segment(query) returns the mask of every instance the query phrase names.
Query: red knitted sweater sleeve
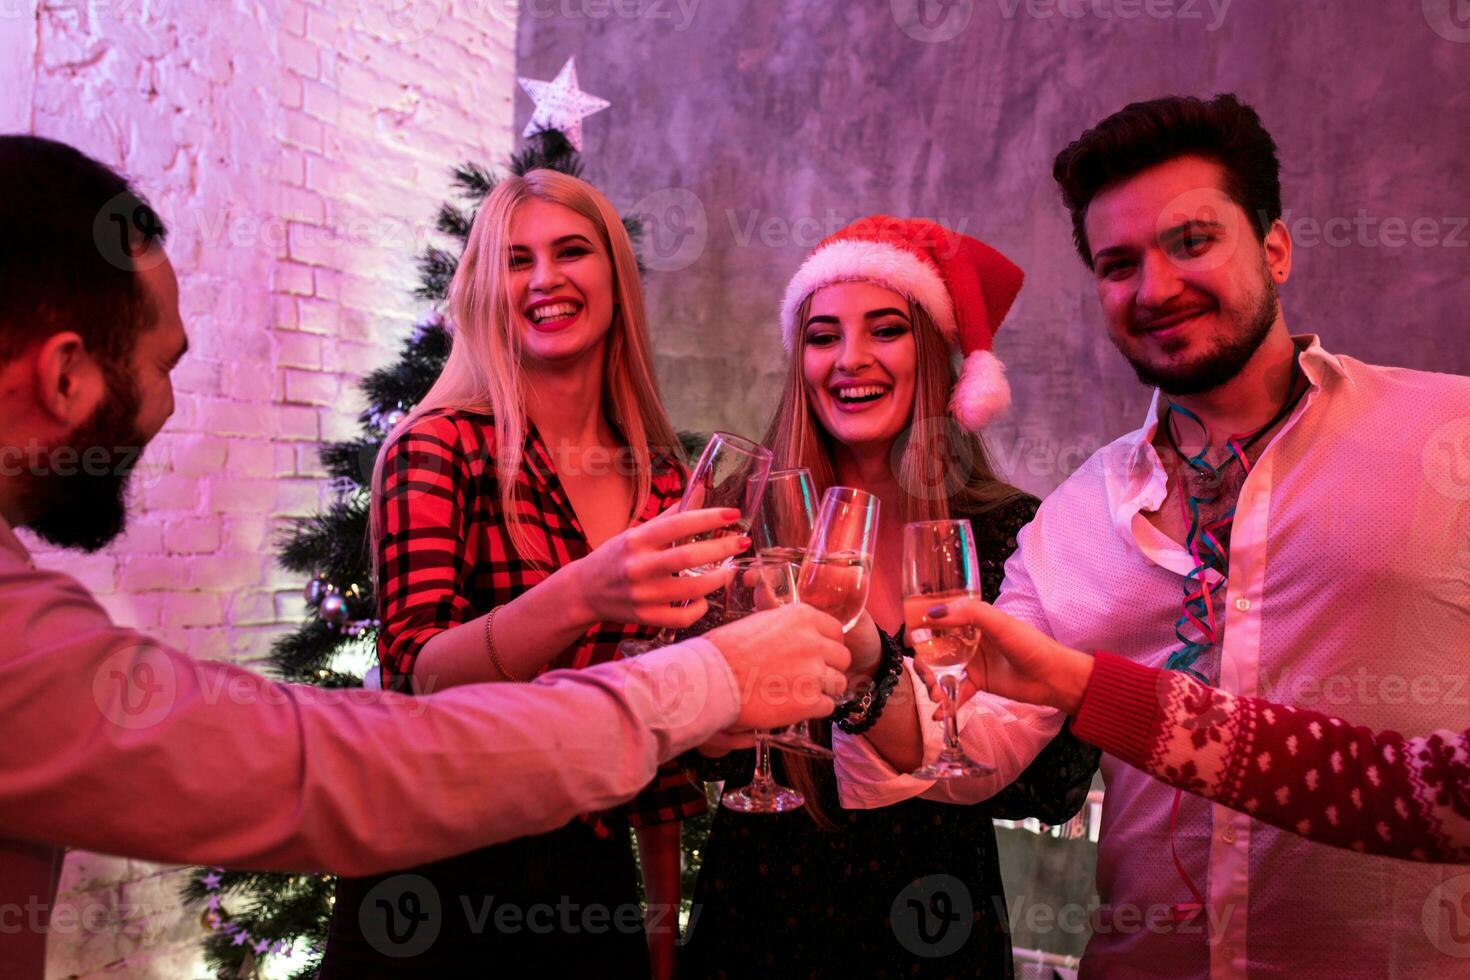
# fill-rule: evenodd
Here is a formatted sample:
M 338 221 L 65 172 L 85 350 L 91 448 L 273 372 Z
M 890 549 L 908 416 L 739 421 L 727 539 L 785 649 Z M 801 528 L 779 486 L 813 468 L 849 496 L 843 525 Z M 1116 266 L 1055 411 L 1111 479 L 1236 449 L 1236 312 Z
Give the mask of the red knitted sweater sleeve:
M 1422 861 L 1470 863 L 1470 732 L 1441 731 L 1415 738 L 1348 725 L 1343 719 L 1254 698 L 1239 697 L 1202 685 L 1182 673 L 1142 666 L 1108 653 L 1099 653 L 1072 731 L 1079 737 L 1163 781 L 1323 844 Z

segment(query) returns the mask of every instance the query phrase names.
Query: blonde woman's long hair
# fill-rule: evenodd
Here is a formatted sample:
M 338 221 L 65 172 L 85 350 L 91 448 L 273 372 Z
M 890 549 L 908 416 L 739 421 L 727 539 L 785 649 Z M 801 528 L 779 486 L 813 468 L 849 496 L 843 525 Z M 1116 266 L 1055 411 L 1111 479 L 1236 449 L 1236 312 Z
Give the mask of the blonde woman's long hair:
M 502 512 L 509 523 L 511 541 L 523 559 L 549 561 L 532 543 L 519 517 L 515 491 L 528 427 L 521 361 L 521 341 L 509 287 L 510 228 L 514 212 L 531 198 L 566 207 L 592 222 L 611 261 L 614 290 L 613 322 L 606 338 L 603 371 L 603 408 L 607 418 L 619 430 L 630 452 L 635 488 L 630 521 L 637 516 L 650 490 L 654 458 L 666 452 L 683 462 L 679 441 L 662 405 L 653 366 L 642 289 L 632 244 L 617 212 L 603 194 L 587 182 L 556 171 L 537 169 L 502 179 L 484 201 L 476 216 L 448 292 L 452 342 L 446 365 L 428 393 L 387 436 L 374 464 L 370 533 L 376 575 L 383 520 L 384 465 L 390 446 L 424 414 L 445 409 L 492 416 L 495 430 L 495 461 Z
M 958 376 L 947 343 L 924 308 L 909 302 L 909 314 L 916 345 L 914 403 L 908 429 L 896 441 L 890 459 L 897 482 L 904 492 L 903 505 L 895 518 L 903 522 L 943 520 L 956 516 L 978 516 L 1007 502 L 1022 492 L 997 477 L 982 437 L 963 428 L 947 413 Z M 806 467 L 811 473 L 816 492 L 820 495 L 834 483 L 833 440 L 811 408 L 803 370 L 806 319 L 810 316 L 811 295 L 798 308 L 796 337 L 779 403 L 764 440 L 773 453 L 773 468 Z M 826 830 L 837 827 L 821 803 L 816 769 L 807 757 L 788 754 L 783 758 L 787 776 L 807 800 L 806 809 L 814 821 Z M 831 722 L 824 719 L 811 723 L 818 740 L 830 745 Z

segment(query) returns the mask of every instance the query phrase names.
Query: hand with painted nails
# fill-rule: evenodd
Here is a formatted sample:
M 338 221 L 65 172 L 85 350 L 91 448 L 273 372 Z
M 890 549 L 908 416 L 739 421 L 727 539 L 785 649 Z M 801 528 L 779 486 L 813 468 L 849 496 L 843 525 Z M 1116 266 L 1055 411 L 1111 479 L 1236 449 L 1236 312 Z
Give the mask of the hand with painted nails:
M 720 564 L 751 547 L 751 539 L 733 528 L 742 513 L 731 508 L 709 508 L 669 512 L 611 538 L 583 558 L 565 567 L 575 572 L 575 593 L 582 606 L 581 621 L 631 623 L 660 628 L 683 629 L 695 623 L 707 612 L 706 596 L 726 583 L 730 572 Z M 699 574 L 687 574 L 692 569 L 710 569 Z
M 1051 706 L 1070 714 L 1075 712 L 1092 671 L 1093 657 L 1062 645 L 1044 633 L 978 599 L 966 598 L 935 606 L 927 613 L 934 626 L 978 628 L 981 635 L 979 648 L 967 666 L 967 678 L 960 689 L 957 703 L 962 703 L 981 690 L 1015 701 Z M 932 676 L 916 661 L 916 666 L 935 700 L 943 699 Z

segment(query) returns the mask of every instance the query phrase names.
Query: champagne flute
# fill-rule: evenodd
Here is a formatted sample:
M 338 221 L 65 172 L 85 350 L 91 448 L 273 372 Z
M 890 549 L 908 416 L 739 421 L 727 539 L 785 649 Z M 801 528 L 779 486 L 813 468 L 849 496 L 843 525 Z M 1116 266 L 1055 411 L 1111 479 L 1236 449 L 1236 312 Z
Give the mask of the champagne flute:
M 737 558 L 732 564 L 733 575 L 725 590 L 723 617 L 725 623 L 759 611 L 795 602 L 794 568 L 788 561 L 757 558 Z M 778 813 L 800 808 L 806 800 L 801 793 L 777 782 L 771 773 L 769 742 L 772 733 L 758 730 L 755 734 L 756 767 L 750 785 L 725 793 L 721 805 L 745 813 Z
M 845 632 L 855 625 L 865 608 L 877 535 L 880 504 L 876 496 L 861 490 L 845 487 L 831 487 L 826 492 L 798 575 L 797 590 L 799 601 L 827 612 L 840 622 Z
M 936 676 L 943 692 L 944 747 L 935 762 L 910 773 L 917 778 L 936 779 L 983 775 L 994 772 L 994 767 L 970 758 L 964 752 L 958 737 L 956 695 L 960 680 L 965 676 L 966 665 L 978 650 L 980 635 L 975 627 L 932 627 L 927 611 L 935 605 L 970 596 L 978 598 L 981 593 L 981 582 L 972 528 L 966 519 L 909 523 L 903 529 L 903 606 L 909 641 L 915 652 L 915 659 Z
M 816 496 L 810 471 L 803 466 L 770 472 L 765 495 L 753 529 L 758 554 L 769 561 L 789 563 L 794 577 L 802 564 L 816 519 Z M 831 758 L 830 750 L 811 738 L 809 724 L 803 722 L 772 733 L 769 742 L 784 750 L 819 757 Z
M 695 536 L 683 543 L 747 534 L 762 498 L 772 459 L 770 450 L 740 436 L 717 431 L 706 446 L 687 483 L 683 496 L 675 509 L 681 511 L 699 508 L 732 508 L 740 510 L 741 518 L 734 523 Z M 624 657 L 639 655 L 675 642 L 677 630 L 665 628 L 652 640 L 628 639 L 619 644 L 618 651 Z M 685 577 L 696 577 L 715 570 L 724 563 L 709 563 L 681 570 L 678 574 Z
M 805 555 L 806 546 L 811 539 L 816 513 L 816 499 L 810 471 L 804 467 L 770 471 L 765 492 L 752 531 L 758 554 L 799 567 Z
M 828 613 L 841 622 L 844 634 L 854 626 L 864 612 L 870 583 L 880 508 L 878 497 L 861 490 L 844 487 L 831 487 L 826 491 L 797 579 L 797 600 Z M 809 724 L 803 721 L 775 740 L 779 745 L 830 758 L 831 750 L 812 739 Z M 839 698 L 839 704 L 851 699 Z

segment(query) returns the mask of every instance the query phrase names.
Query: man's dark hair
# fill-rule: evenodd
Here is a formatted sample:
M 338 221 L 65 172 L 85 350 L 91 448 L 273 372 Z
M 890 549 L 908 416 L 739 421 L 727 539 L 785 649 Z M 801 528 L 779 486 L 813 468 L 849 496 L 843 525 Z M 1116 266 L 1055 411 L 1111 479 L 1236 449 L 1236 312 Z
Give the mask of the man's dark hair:
M 1261 242 L 1281 212 L 1277 146 L 1253 108 L 1226 92 L 1206 101 L 1195 97 L 1173 96 L 1129 105 L 1090 128 L 1057 155 L 1052 172 L 1072 217 L 1074 241 L 1083 261 L 1092 268 L 1092 250 L 1085 231 L 1085 214 L 1090 203 L 1102 189 L 1157 165 L 1179 157 L 1193 155 L 1216 161 L 1225 171 L 1225 193 L 1247 213 Z
M 0 308 L 0 365 L 65 329 L 77 332 L 103 368 L 118 369 L 132 354 L 139 336 L 159 315 L 139 279 L 134 261 L 167 234 L 156 214 L 119 174 L 66 144 L 30 135 L 0 135 Z

